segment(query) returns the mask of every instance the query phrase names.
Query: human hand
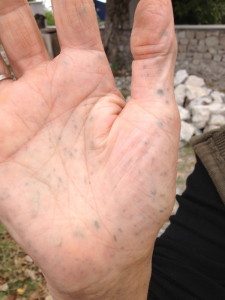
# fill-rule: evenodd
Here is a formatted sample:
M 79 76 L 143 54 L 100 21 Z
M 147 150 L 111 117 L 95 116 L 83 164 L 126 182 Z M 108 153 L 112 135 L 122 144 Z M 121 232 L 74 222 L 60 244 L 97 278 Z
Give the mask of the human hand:
M 134 57 L 131 98 L 127 105 L 116 87 L 101 41 L 92 0 L 53 0 L 57 29 L 62 51 L 60 55 L 50 62 L 35 23 L 25 0 L 0 0 L 0 37 L 17 77 L 17 81 L 7 80 L 0 82 L 0 218 L 14 238 L 42 269 L 55 299 L 141 299 L 146 297 L 150 275 L 152 251 L 158 231 L 169 216 L 173 207 L 175 191 L 176 166 L 179 136 L 179 116 L 173 93 L 173 75 L 176 56 L 176 47 L 171 0 L 141 0 L 137 9 L 131 41 L 131 48 Z M 7 72 L 1 61 L 0 73 Z

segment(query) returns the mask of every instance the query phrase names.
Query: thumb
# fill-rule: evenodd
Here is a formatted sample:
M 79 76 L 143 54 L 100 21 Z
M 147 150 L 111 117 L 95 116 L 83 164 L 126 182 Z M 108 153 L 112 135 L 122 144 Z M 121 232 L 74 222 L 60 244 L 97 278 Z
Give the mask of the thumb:
M 173 12 L 171 0 L 141 0 L 138 5 L 136 10 L 131 39 L 131 49 L 134 59 L 132 69 L 132 78 L 131 95 L 134 100 L 136 99 L 147 104 L 153 101 L 169 103 L 174 101 L 173 92 L 173 80 L 177 49 L 176 37 L 175 33 L 174 24 Z

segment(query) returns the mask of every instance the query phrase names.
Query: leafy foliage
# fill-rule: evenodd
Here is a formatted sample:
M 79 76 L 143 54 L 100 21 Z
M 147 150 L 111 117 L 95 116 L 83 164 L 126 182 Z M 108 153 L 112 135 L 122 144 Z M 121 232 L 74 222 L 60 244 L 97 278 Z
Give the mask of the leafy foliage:
M 176 24 L 218 24 L 225 23 L 225 1 L 223 0 L 173 0 L 175 19 Z
M 48 11 L 45 13 L 46 21 L 47 19 L 47 24 L 48 26 L 52 26 L 55 25 L 55 21 L 54 16 L 52 11 Z
M 0 223 L 0 300 L 15 299 L 21 299 L 20 296 L 23 296 L 23 299 L 44 299 L 46 295 L 46 289 L 44 285 L 44 280 L 38 268 L 34 266 L 33 262 L 26 259 L 27 256 L 20 248 L 11 238 L 5 229 Z M 7 284 L 7 288 L 3 291 L 1 288 L 5 284 Z M 33 297 L 36 293 L 41 297 Z

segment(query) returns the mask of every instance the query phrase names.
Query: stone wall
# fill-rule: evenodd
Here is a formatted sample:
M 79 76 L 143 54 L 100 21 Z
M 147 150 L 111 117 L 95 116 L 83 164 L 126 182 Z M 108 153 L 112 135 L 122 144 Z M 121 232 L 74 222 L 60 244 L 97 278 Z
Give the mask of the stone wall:
M 178 42 L 178 56 L 176 66 L 176 70 L 185 69 L 191 74 L 201 76 L 206 82 L 208 86 L 225 92 L 225 25 L 177 25 L 176 30 Z M 119 48 L 120 59 L 125 62 L 126 70 L 130 73 L 131 60 L 129 44 L 129 40 L 131 31 L 127 30 L 123 32 L 123 39 Z M 104 35 L 104 28 L 101 28 L 101 34 Z
M 199 75 L 205 79 L 206 83 L 210 86 L 225 91 L 225 25 L 177 25 L 176 29 L 178 41 L 178 56 L 177 60 L 176 69 L 186 69 L 190 74 L 194 74 Z
M 176 66 L 176 70 L 185 69 L 191 74 L 197 75 L 202 77 L 206 80 L 207 85 L 225 92 L 225 25 L 177 25 L 176 29 L 178 44 L 178 56 Z M 131 61 L 129 46 L 130 30 L 128 30 L 123 32 L 123 41 L 119 48 L 120 59 L 125 62 L 127 71 L 130 72 L 130 59 Z M 102 37 L 104 34 L 104 28 L 101 29 Z

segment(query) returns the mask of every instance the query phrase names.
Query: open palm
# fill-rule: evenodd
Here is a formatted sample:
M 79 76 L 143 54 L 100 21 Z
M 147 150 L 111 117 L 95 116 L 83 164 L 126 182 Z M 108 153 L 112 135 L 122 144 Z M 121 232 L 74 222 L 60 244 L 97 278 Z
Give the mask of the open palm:
M 132 53 L 134 57 L 131 100 L 126 103 L 117 89 L 101 42 L 92 1 L 71 0 L 53 1 L 56 21 L 62 50 L 60 55 L 53 60 L 49 60 L 25 0 L 2 0 L 0 4 L 0 36 L 17 77 L 17 81 L 5 80 L 0 83 L 0 218 L 14 238 L 32 257 L 42 270 L 51 288 L 60 299 L 86 299 L 87 295 L 99 292 L 99 298 L 106 299 L 107 290 L 111 288 L 135 269 L 134 274 L 140 269 L 147 287 L 150 274 L 150 260 L 155 239 L 160 228 L 170 214 L 174 199 L 179 128 L 178 114 L 173 94 L 173 71 L 176 52 L 176 47 L 171 4 L 169 0 L 142 0 L 137 9 L 131 44 Z M 2 61 L 1 72 L 7 72 Z M 108 281 L 113 286 L 106 289 Z

